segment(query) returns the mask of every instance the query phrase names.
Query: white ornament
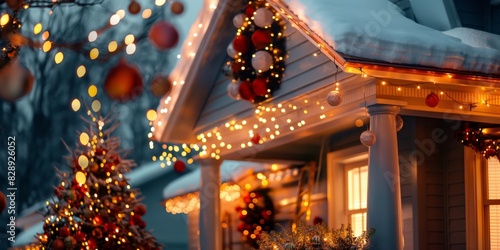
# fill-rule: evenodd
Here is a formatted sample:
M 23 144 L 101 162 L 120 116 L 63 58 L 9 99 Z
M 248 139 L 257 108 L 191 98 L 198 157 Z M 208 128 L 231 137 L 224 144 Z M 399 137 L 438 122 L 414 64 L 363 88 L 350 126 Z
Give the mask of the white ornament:
M 256 26 L 263 28 L 272 24 L 273 20 L 273 12 L 266 8 L 260 8 L 256 10 L 254 17 L 254 22 Z
M 234 48 L 233 45 L 233 41 L 230 41 L 232 42 L 228 45 L 227 50 L 228 55 L 232 58 L 235 58 L 237 54 L 237 52 Z
M 373 145 L 374 144 L 376 140 L 376 136 L 374 132 L 367 130 L 368 131 L 364 131 L 360 136 L 360 140 L 362 144 L 368 147 Z
M 403 121 L 401 117 L 402 116 L 396 115 L 396 130 L 399 132 L 403 127 Z
M 246 15 L 244 13 L 240 13 L 240 14 L 235 15 L 233 19 L 233 25 L 237 28 L 238 28 L 242 27 L 245 21 Z
M 327 101 L 329 105 L 333 106 L 337 106 L 341 104 L 342 100 L 342 96 L 338 91 L 334 90 L 334 91 L 329 92 L 327 96 Z
M 270 68 L 273 64 L 273 59 L 272 55 L 268 52 L 263 50 L 259 51 L 257 51 L 254 55 L 251 63 L 253 68 L 259 72 L 264 72 L 270 69 Z
M 227 87 L 227 90 L 229 97 L 235 100 L 240 100 L 241 98 L 239 93 L 239 89 L 241 82 L 239 81 L 235 82 L 230 83 Z

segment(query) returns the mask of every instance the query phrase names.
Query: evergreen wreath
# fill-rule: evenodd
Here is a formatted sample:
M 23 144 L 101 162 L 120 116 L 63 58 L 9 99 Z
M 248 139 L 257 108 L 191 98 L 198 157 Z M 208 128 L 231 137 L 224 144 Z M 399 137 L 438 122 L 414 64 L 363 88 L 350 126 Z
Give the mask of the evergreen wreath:
M 233 76 L 233 82 L 229 84 L 228 89 L 229 96 L 234 99 L 243 99 L 255 103 L 259 103 L 273 96 L 273 92 L 279 89 L 285 68 L 285 63 L 284 61 L 286 54 L 284 30 L 285 28 L 284 23 L 279 14 L 264 1 L 258 0 L 256 1 L 249 1 L 244 10 L 233 18 L 233 24 L 238 28 L 235 38 L 228 46 L 227 51 L 231 59 L 226 65 L 225 72 Z

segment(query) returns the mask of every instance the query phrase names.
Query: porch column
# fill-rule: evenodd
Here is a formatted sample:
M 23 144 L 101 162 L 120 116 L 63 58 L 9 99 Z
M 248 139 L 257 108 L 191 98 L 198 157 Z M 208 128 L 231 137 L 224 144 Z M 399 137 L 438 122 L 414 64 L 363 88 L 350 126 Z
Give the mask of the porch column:
M 367 107 L 370 115 L 370 129 L 376 134 L 376 141 L 369 149 L 368 197 L 367 210 L 367 228 L 374 228 L 376 231 L 372 239 L 373 249 L 390 250 L 403 250 L 403 233 L 400 182 L 396 124 L 395 117 L 399 110 L 399 106 L 387 105 L 375 105 Z
M 200 194 L 199 193 L 200 201 L 199 226 L 200 233 L 199 237 L 201 250 L 218 250 L 222 249 L 222 231 L 220 223 L 220 200 L 219 196 L 220 192 L 220 169 L 221 161 L 213 159 L 198 159 L 197 162 L 201 165 Z

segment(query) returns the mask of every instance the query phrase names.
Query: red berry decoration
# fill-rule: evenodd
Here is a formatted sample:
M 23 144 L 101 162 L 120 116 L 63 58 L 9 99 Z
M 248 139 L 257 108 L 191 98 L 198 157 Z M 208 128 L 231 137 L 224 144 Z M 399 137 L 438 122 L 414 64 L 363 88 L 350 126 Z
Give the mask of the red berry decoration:
M 250 40 L 247 36 L 241 35 L 237 35 L 239 36 L 236 36 L 233 42 L 233 47 L 237 52 L 241 53 L 245 53 L 249 51 L 251 46 L 250 41 Z
M 55 239 L 52 243 L 52 249 L 55 250 L 64 250 L 65 248 L 65 242 L 64 244 L 63 240 L 59 239 Z
M 181 173 L 185 171 L 186 167 L 186 165 L 183 161 L 177 160 L 174 164 L 174 169 L 177 173 Z
M 148 38 L 154 47 L 160 50 L 165 50 L 170 49 L 176 46 L 178 42 L 179 38 L 179 34 L 176 28 L 171 24 L 165 21 L 159 21 L 152 26 L 148 34 Z
M 141 5 L 137 2 L 138 1 L 132 0 L 129 5 L 128 8 L 129 12 L 134 15 L 139 13 L 141 9 Z
M 7 205 L 7 201 L 5 196 L 1 191 L 0 194 L 0 213 L 5 209 Z
M 115 232 L 116 226 L 113 222 L 108 222 L 104 224 L 104 231 L 110 234 L 114 232 Z
M 254 80 L 252 83 L 252 88 L 254 93 L 259 96 L 266 96 L 264 95 L 268 94 L 267 87 L 267 80 L 264 78 L 260 77 L 255 79 Z
M 106 93 L 111 99 L 119 101 L 125 101 L 130 100 L 141 94 L 143 89 L 143 84 L 142 77 L 136 67 L 132 65 L 128 64 L 124 61 L 120 61 L 118 64 L 109 71 L 104 84 L 104 89 Z M 98 153 L 96 149 L 96 155 L 99 155 L 99 151 Z
M 251 141 L 255 144 L 259 144 L 260 142 L 260 136 L 257 132 L 251 139 Z
M 99 216 L 101 215 L 96 215 L 93 219 L 93 223 L 96 225 L 102 225 L 103 221 L 101 217 Z
M 145 215 L 147 210 L 145 205 L 141 204 L 139 204 L 135 206 L 134 211 L 136 213 L 142 216 Z
M 98 248 L 97 247 L 97 243 L 95 239 L 92 238 L 88 240 L 88 247 L 93 250 L 94 249 Z
M 71 236 L 69 236 L 65 238 L 64 241 L 66 249 L 74 249 L 76 245 L 76 243 L 77 243 L 75 238 Z
M 253 5 L 248 5 L 245 9 L 245 13 L 246 17 L 250 18 L 255 14 L 253 13 L 257 10 L 256 9 Z
M 252 89 L 251 83 L 249 81 L 245 81 L 241 83 L 239 87 L 239 92 L 242 99 L 253 102 L 255 100 L 256 96 Z
M 171 8 L 172 13 L 177 14 L 175 15 L 179 15 L 183 13 L 184 11 L 184 6 L 181 2 L 177 2 L 177 1 L 172 3 Z
M 425 101 L 426 105 L 432 108 L 436 107 L 440 101 L 438 95 L 433 92 L 432 92 L 426 96 Z
M 80 242 L 84 242 L 85 241 L 87 236 L 86 235 L 86 234 L 81 231 L 77 231 L 79 232 L 76 232 L 75 237 L 76 240 Z
M 66 226 L 62 226 L 64 227 L 60 228 L 59 232 L 59 236 L 64 238 L 65 237 L 69 236 L 71 234 L 70 229 Z
M 251 40 L 253 44 L 257 50 L 262 49 L 266 48 L 265 47 L 270 45 L 272 41 L 271 36 L 271 32 L 268 30 L 258 30 L 254 32 L 251 37 Z

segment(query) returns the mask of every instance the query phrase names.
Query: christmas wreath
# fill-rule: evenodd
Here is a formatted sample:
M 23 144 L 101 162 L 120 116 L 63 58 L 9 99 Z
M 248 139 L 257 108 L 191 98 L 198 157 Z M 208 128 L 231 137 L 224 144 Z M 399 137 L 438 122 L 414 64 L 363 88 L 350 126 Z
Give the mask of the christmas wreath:
M 233 76 L 233 82 L 228 85 L 228 95 L 234 99 L 243 99 L 252 102 L 258 103 L 272 97 L 274 91 L 279 89 L 285 68 L 284 59 L 286 54 L 284 31 L 284 25 L 278 14 L 264 1 L 249 1 L 244 10 L 233 18 L 233 23 L 238 29 L 235 37 L 228 47 L 227 51 L 231 59 L 226 65 L 226 71 Z
M 477 123 L 468 122 L 464 122 L 461 126 L 456 132 L 456 136 L 459 141 L 465 146 L 469 147 L 473 149 L 487 158 L 496 157 L 500 160 L 500 138 L 497 133 L 490 133 L 486 132 L 493 129 L 500 130 L 500 125 L 481 125 Z
M 274 226 L 274 209 L 272 201 L 268 194 L 264 191 L 253 191 L 243 196 L 244 206 L 237 206 L 236 210 L 238 214 L 240 222 L 236 228 L 242 233 L 246 243 L 254 248 L 258 248 L 257 241 L 260 239 L 263 232 L 272 230 Z

